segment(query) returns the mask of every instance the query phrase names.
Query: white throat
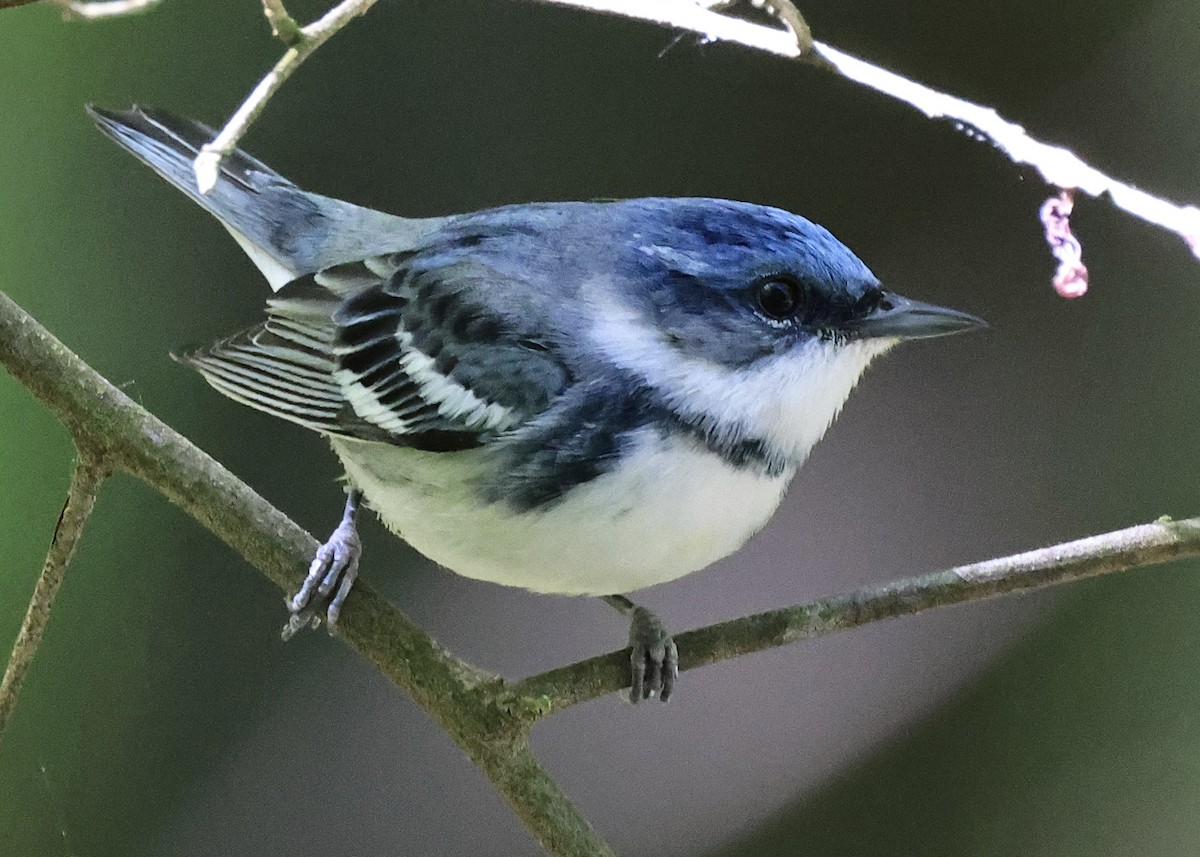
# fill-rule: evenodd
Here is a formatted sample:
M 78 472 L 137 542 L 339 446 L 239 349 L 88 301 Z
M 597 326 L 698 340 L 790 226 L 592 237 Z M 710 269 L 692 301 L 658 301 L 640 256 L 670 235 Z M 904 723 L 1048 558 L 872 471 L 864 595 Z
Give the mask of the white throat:
M 870 339 L 841 344 L 830 341 L 815 340 L 746 368 L 732 369 L 712 361 L 682 354 L 633 310 L 611 302 L 595 315 L 598 320 L 592 330 L 593 341 L 613 363 L 645 380 L 673 410 L 694 420 L 763 441 L 795 467 L 801 464 L 831 424 L 869 363 L 896 343 L 894 339 Z

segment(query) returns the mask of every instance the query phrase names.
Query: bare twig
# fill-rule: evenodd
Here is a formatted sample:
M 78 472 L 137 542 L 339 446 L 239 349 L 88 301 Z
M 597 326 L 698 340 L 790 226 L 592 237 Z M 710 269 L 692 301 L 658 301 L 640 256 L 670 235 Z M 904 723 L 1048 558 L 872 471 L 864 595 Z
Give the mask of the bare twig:
M 1107 194 L 1116 206 L 1138 218 L 1178 234 L 1200 258 L 1200 209 L 1193 205 L 1179 205 L 1126 184 L 1094 168 L 1067 149 L 1048 144 L 1029 136 L 1021 126 L 1004 119 L 993 109 L 942 93 L 817 41 L 812 42 L 813 52 L 846 78 L 912 106 L 930 118 L 947 118 L 971 130 L 973 138 L 988 141 L 1015 163 L 1032 166 L 1054 188 L 1076 189 L 1096 198 Z M 707 40 L 732 42 L 786 58 L 805 58 L 793 33 L 720 14 L 709 7 L 722 4 L 715 0 L 542 0 L 547 3 L 612 14 L 697 33 Z
M 146 12 L 159 4 L 163 0 L 92 0 L 88 3 L 81 0 L 48 0 L 55 6 L 61 10 L 64 20 L 91 20 L 124 16 Z
M 1032 551 L 896 581 L 802 605 L 768 611 L 676 635 L 681 671 L 776 647 L 938 607 L 990 599 L 1093 577 L 1200 555 L 1200 518 L 1175 521 L 1167 519 Z M 542 673 L 511 685 L 508 691 L 519 699 L 540 699 L 545 714 L 623 689 L 628 683 L 628 649 Z
M 295 24 L 284 8 L 281 0 L 264 0 L 264 12 L 278 36 L 290 45 L 284 54 L 271 70 L 257 85 L 213 140 L 202 147 L 194 163 L 198 190 L 206 194 L 215 186 L 219 173 L 221 161 L 233 150 L 277 90 L 313 52 L 356 17 L 366 13 L 378 0 L 345 0 L 320 18 L 295 32 L 290 31 L 285 23 L 280 30 L 280 23 L 285 20 Z
M 64 505 L 57 522 L 50 546 L 0 684 L 0 739 L 14 710 L 30 665 L 42 639 L 54 601 L 105 476 L 105 470 L 92 454 L 81 450 Z

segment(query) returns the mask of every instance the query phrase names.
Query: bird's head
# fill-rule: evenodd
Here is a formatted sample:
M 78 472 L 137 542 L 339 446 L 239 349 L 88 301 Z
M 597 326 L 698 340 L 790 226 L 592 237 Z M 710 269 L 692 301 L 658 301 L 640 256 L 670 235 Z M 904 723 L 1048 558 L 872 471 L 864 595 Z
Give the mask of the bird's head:
M 967 313 L 907 299 L 885 290 L 864 263 L 823 227 L 779 209 L 718 199 L 651 199 L 618 202 L 624 237 L 618 280 L 625 288 L 593 287 L 582 292 L 592 308 L 592 339 L 610 359 L 651 387 L 670 407 L 714 432 L 729 432 L 766 444 L 783 461 L 798 465 L 827 428 L 870 360 L 901 341 L 958 333 L 984 324 Z

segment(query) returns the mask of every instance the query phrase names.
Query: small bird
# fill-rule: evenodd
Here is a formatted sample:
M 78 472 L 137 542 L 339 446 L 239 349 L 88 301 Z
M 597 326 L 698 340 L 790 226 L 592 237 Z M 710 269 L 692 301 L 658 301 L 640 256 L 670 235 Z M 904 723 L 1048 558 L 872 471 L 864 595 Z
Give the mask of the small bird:
M 670 697 L 677 677 L 677 649 L 658 618 L 623 594 L 680 578 L 736 551 L 772 517 L 797 469 L 828 428 L 870 361 L 901 341 L 955 333 L 984 325 L 974 316 L 886 292 L 865 264 L 821 226 L 777 208 L 712 198 L 657 198 L 511 205 L 447 217 L 406 219 L 304 191 L 239 149 L 224 160 L 215 188 L 202 195 L 195 185 L 192 161 L 215 132 L 202 124 L 149 108 L 114 112 L 88 108 L 99 129 L 220 220 L 272 286 L 265 322 L 179 358 L 233 400 L 326 435 L 346 471 L 349 489 L 342 523 L 318 550 L 302 588 L 290 599 L 285 637 L 324 615 L 333 626 L 357 575 L 361 550 L 354 520 L 364 502 L 417 551 L 461 575 L 545 593 L 602 596 L 630 618 L 631 700 Z

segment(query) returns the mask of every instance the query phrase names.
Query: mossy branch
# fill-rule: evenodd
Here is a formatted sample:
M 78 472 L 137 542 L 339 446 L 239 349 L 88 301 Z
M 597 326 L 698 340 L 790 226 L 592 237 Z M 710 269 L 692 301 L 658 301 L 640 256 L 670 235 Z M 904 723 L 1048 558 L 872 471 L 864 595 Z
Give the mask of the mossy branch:
M 0 364 L 50 409 L 71 434 L 86 461 L 115 472 L 124 471 L 146 482 L 214 533 L 286 592 L 296 589 L 318 544 L 315 539 L 199 448 L 129 398 L 68 349 L 6 295 L 0 291 Z M 531 755 L 524 738 L 534 719 L 520 706 L 498 704 L 499 681 L 450 654 L 393 606 L 360 581 L 347 602 L 339 623 L 339 636 L 415 699 L 479 766 L 550 853 L 575 857 L 602 857 L 613 853 Z M 90 478 L 88 488 L 71 496 L 93 497 Z M 24 673 L 27 658 L 15 668 Z
M 809 603 L 769 611 L 716 624 L 673 636 L 679 648 L 681 672 L 732 658 L 889 619 L 955 604 L 980 601 L 1200 555 L 1200 517 L 1177 521 L 1164 518 L 1159 521 L 1023 553 L 903 579 Z M 542 673 L 513 684 L 508 690 L 518 699 L 541 699 L 546 714 L 622 689 L 629 681 L 628 652 L 621 650 Z

